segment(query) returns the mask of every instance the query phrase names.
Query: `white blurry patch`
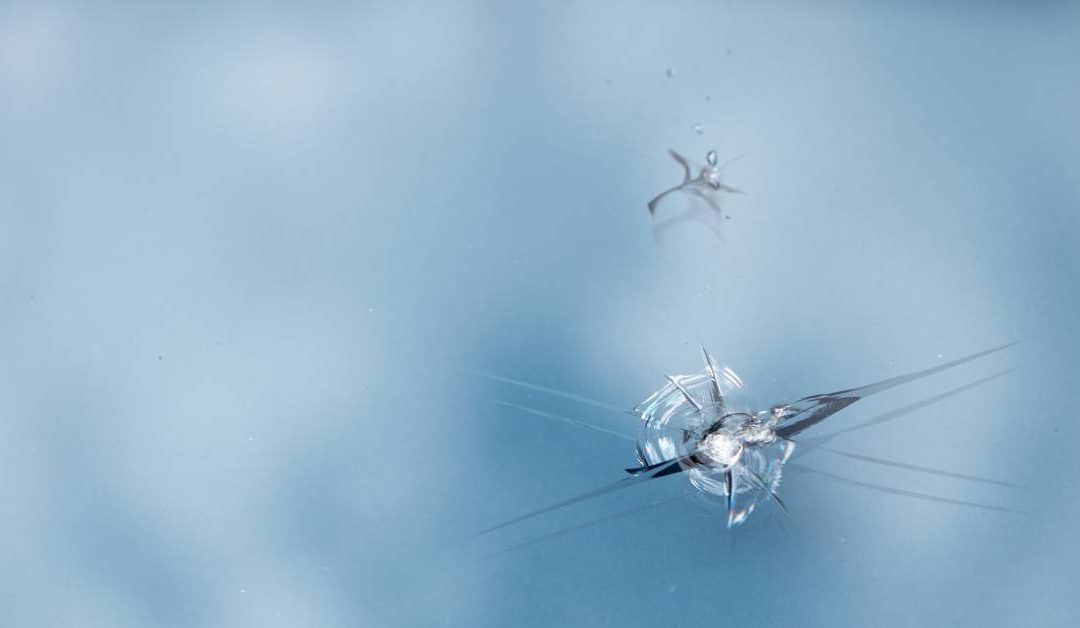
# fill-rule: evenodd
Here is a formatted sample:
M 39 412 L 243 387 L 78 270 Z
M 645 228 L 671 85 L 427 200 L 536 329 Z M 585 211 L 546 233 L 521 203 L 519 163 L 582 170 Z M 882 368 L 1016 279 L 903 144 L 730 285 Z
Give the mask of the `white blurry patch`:
M 306 572 L 288 571 L 277 568 L 276 557 L 255 559 L 249 569 L 229 569 L 226 578 L 232 585 L 215 590 L 215 600 L 222 612 L 215 618 L 221 625 L 240 626 L 334 625 L 342 623 L 345 619 L 334 605 L 332 595 L 320 583 L 320 579 L 328 575 L 322 570 L 310 570 Z M 252 556 L 256 555 L 257 548 L 252 548 Z
M 447 100 L 467 95 L 470 88 L 469 79 L 477 73 L 477 64 L 485 62 L 485 35 L 480 26 L 485 15 L 471 8 L 452 3 L 432 5 L 410 5 L 406 3 L 385 3 L 377 6 L 366 6 L 344 19 L 350 32 L 349 52 L 351 66 L 363 72 L 358 77 L 359 89 L 373 100 L 406 95 L 410 100 L 433 101 L 445 106 Z
M 222 62 L 210 82 L 211 104 L 230 126 L 273 141 L 291 141 L 311 134 L 328 125 L 342 97 L 345 74 L 343 62 L 333 50 L 305 34 L 270 31 L 243 41 L 226 51 Z
M 22 3 L 0 8 L 0 91 L 6 106 L 18 111 L 28 109 L 52 93 L 71 70 L 73 42 L 72 17 L 58 8 L 42 3 Z
M 279 16 L 226 11 L 205 21 L 176 40 L 172 53 L 178 78 L 171 100 L 178 116 L 189 116 L 189 103 L 209 119 L 210 125 L 240 140 L 284 144 L 326 140 L 346 126 L 358 124 L 370 138 L 391 128 L 407 126 L 401 119 L 390 125 L 389 120 L 434 105 L 445 107 L 458 100 L 471 98 L 477 87 L 469 81 L 478 61 L 477 13 L 453 7 L 405 7 L 385 3 L 299 21 L 285 21 Z

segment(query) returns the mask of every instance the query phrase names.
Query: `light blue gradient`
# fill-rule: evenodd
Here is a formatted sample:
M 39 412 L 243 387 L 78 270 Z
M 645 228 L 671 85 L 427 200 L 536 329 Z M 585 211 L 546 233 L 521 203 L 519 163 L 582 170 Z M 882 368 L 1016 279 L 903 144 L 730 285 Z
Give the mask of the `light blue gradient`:
M 669 2 L 87 3 L 46 1 L 0 3 L 0 614 L 2 626 L 243 626 L 1078 625 L 1080 366 L 1080 106 L 1074 5 L 1049 2 Z M 808 435 L 829 433 L 1008 368 L 1017 372 L 890 422 L 836 438 L 835 449 L 1023 485 L 1023 491 L 813 452 L 799 462 L 860 481 L 1027 511 L 1021 515 L 932 503 L 791 473 L 780 488 L 792 518 L 766 511 L 744 528 L 726 531 L 721 510 L 700 501 L 680 476 L 622 491 L 474 539 L 476 531 L 616 480 L 634 463 L 634 444 L 505 406 L 506 402 L 635 435 L 633 416 L 475 375 L 480 371 L 630 409 L 663 383 L 664 374 L 698 371 L 700 344 L 738 372 L 762 405 L 847 388 L 1024 338 L 1019 347 L 854 405 Z M 652 226 L 685 210 L 691 201 L 672 195 L 651 220 L 644 203 L 682 177 L 668 147 L 700 162 L 712 147 L 734 162 L 725 180 L 748 194 L 727 200 L 722 242 L 700 223 L 681 222 L 654 237 Z M 661 505 L 485 560 L 492 551 L 661 500 Z

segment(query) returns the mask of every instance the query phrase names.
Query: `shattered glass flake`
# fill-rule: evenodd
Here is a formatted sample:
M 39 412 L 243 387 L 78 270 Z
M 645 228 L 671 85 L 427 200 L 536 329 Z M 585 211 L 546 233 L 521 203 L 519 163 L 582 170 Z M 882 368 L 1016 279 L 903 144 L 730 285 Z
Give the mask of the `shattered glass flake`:
M 736 373 L 728 367 L 718 367 L 706 351 L 704 352 L 706 368 L 695 374 L 670 377 L 666 385 L 647 399 L 641 406 L 642 429 L 638 447 L 642 465 L 648 467 L 677 459 L 691 483 L 698 489 L 727 501 L 729 506 L 728 525 L 739 525 L 763 502 L 774 498 L 780 484 L 783 465 L 794 451 L 794 443 L 779 437 L 774 432 L 779 417 L 771 412 L 752 412 L 746 400 L 745 387 Z

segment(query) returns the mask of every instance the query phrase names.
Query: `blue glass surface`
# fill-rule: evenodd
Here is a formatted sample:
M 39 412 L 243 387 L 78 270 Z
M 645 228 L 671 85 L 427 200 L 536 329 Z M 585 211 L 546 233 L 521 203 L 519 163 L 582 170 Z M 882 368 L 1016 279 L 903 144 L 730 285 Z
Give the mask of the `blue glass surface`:
M 1076 5 L 1050 2 L 586 2 L 164 3 L 14 2 L 0 3 L 0 558 L 0 626 L 446 626 L 877 625 L 1078 625 L 1080 334 L 1080 132 Z M 780 490 L 791 517 L 763 504 L 745 525 L 728 530 L 725 512 L 677 475 L 606 495 L 476 537 L 477 531 L 620 479 L 636 462 L 637 419 L 626 412 L 666 384 L 665 375 L 700 371 L 700 345 L 737 372 L 760 407 L 873 382 L 1023 338 L 1017 347 L 858 403 L 813 429 L 826 434 L 1016 366 L 1008 375 L 829 444 L 846 456 L 816 450 L 799 459 L 819 474 L 785 474 Z M 670 194 L 651 217 L 645 203 L 683 178 L 669 148 L 699 166 L 714 148 L 737 195 L 727 195 L 718 214 L 692 195 Z M 1020 510 L 1005 513 L 866 488 L 867 484 Z M 921 466 L 1018 485 L 1020 489 L 920 471 Z M 870 464 L 867 457 L 901 461 L 907 468 Z M 632 438 L 581 429 L 575 420 Z

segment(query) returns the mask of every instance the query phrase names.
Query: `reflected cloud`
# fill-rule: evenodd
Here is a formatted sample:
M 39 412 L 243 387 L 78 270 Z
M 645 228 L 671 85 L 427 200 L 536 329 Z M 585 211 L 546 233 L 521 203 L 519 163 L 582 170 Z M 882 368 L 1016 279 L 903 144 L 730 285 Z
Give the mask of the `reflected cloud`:
M 210 86 L 210 96 L 213 103 L 225 117 L 225 124 L 271 140 L 284 141 L 300 138 L 327 126 L 334 112 L 342 103 L 346 78 L 343 61 L 332 48 L 297 33 L 270 32 L 260 34 L 225 51 Z
M 70 10 L 55 4 L 22 2 L 0 7 L 0 91 L 7 105 L 18 110 L 31 107 L 52 93 L 72 71 L 75 33 L 73 16 Z

